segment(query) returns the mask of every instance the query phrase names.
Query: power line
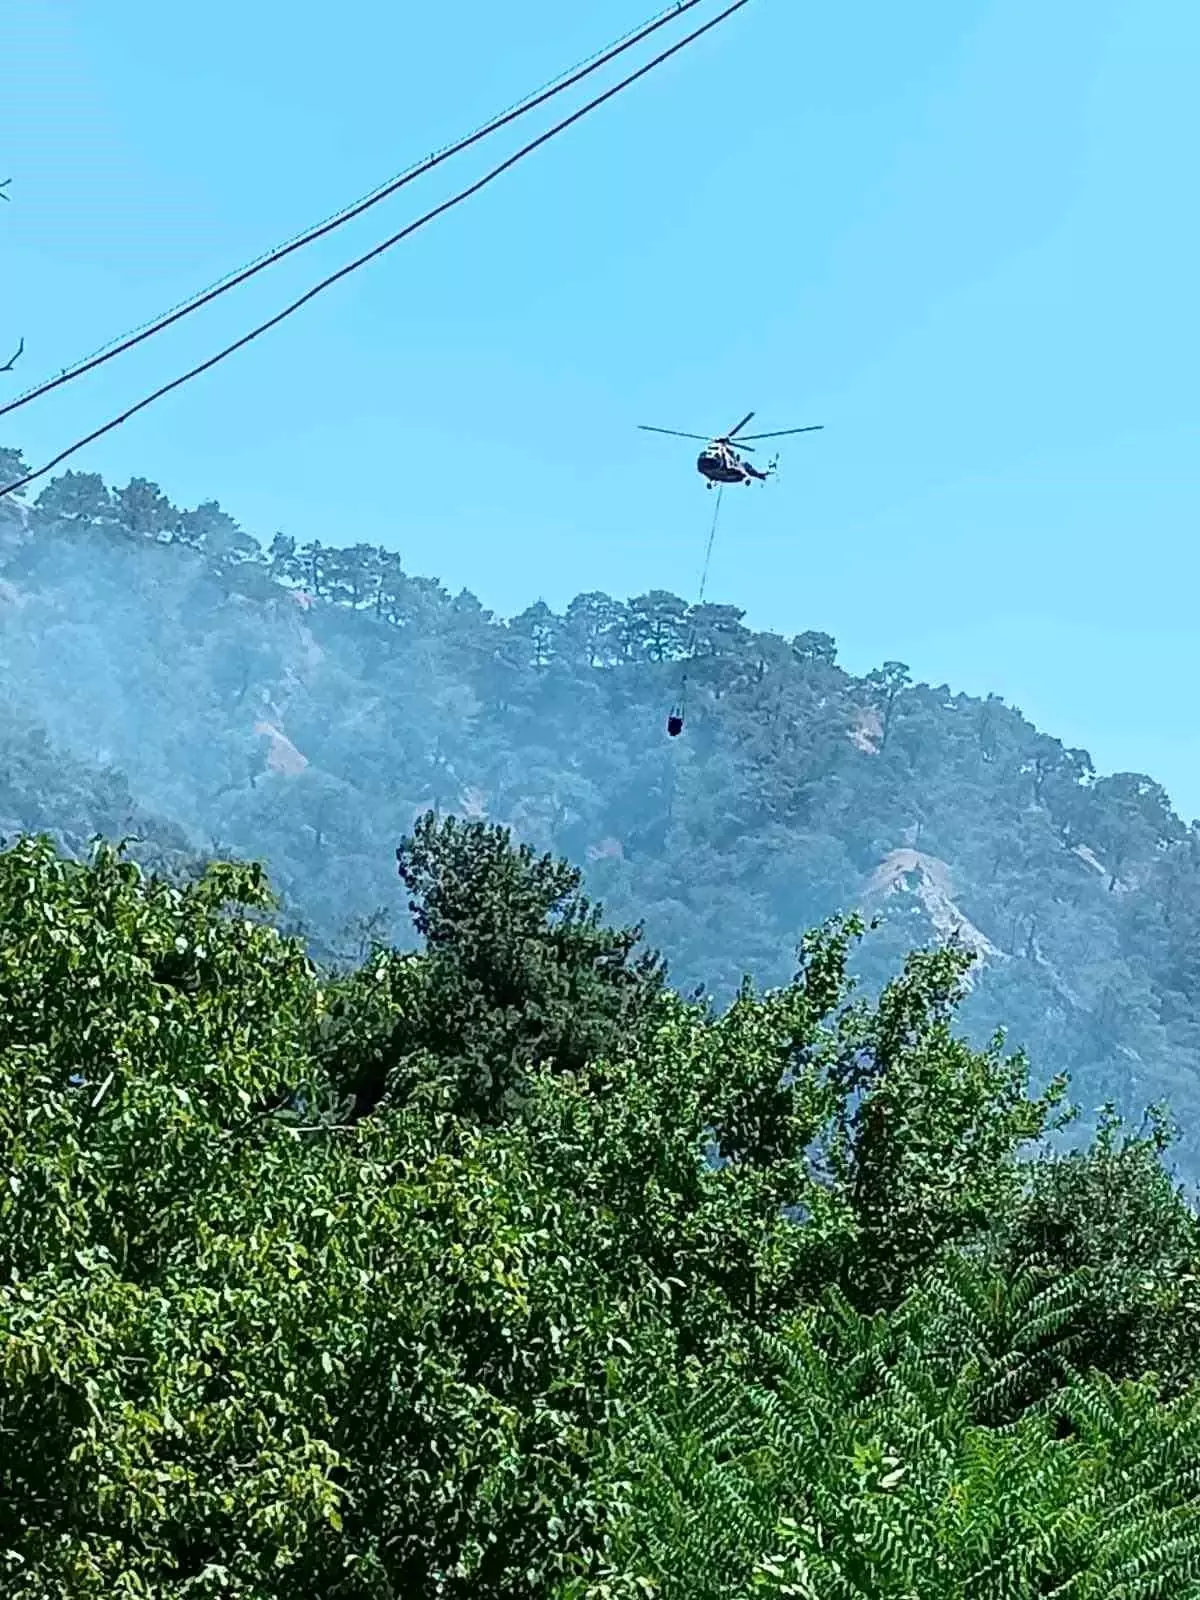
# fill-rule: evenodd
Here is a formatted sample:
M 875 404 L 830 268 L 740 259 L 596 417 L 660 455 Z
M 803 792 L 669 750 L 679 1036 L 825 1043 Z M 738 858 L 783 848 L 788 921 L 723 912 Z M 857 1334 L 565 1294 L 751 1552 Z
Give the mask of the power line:
M 742 9 L 750 0 L 736 0 L 721 12 L 538 136 L 483 176 L 366 253 L 324 278 L 283 310 L 193 368 L 149 394 L 117 416 L 63 450 L 44 465 L 0 489 L 0 498 L 16 492 L 42 477 L 72 455 L 118 427 L 134 415 L 211 368 L 299 310 L 320 293 L 380 255 L 434 219 L 473 196 L 520 161 Z
M 691 9 L 702 0 L 678 0 L 671 7 L 630 32 L 466 136 L 406 170 L 352 204 L 221 279 L 175 307 L 104 346 L 96 352 L 0 406 L 1 417 L 103 365 L 297 251 L 347 223 L 438 166 L 567 90 Z

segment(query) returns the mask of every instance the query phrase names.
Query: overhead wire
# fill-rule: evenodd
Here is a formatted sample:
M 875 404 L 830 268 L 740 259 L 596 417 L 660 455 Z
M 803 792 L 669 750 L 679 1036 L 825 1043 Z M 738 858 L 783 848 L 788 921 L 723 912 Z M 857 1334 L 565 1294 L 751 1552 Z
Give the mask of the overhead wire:
M 551 100 L 639 44 L 699 4 L 703 0 L 677 0 L 671 6 L 635 28 L 460 139 L 425 158 L 320 223 L 309 228 L 132 331 L 113 340 L 55 375 L 0 405 L 0 418 L 107 363 L 299 250 L 339 228 L 430 171 Z
M 469 199 L 532 153 L 676 55 L 745 7 L 750 0 L 732 0 L 724 9 L 537 136 L 478 179 L 368 251 L 324 278 L 279 312 L 191 369 L 155 390 L 107 422 L 65 448 L 45 464 L 0 489 L 0 498 L 18 491 L 49 473 L 58 465 L 160 399 L 204 373 L 295 313 L 320 293 L 401 242 L 422 227 Z

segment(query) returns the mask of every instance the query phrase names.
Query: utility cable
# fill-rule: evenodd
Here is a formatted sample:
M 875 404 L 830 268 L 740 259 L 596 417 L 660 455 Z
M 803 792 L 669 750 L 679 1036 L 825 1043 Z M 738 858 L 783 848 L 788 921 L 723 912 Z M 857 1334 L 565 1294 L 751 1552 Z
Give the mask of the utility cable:
M 322 222 L 307 229 L 128 334 L 115 339 L 92 354 L 0 406 L 1 417 L 103 365 L 292 254 L 347 223 L 438 166 L 567 90 L 697 5 L 702 0 L 678 0 L 670 8 L 642 24 L 465 137 L 431 155 Z
M 49 473 L 63 461 L 111 431 L 159 399 L 197 377 L 289 317 L 323 291 L 388 250 L 431 221 L 470 198 L 543 145 L 702 37 L 747 5 L 750 0 L 733 0 L 725 9 L 535 138 L 474 182 L 369 251 L 326 277 L 282 310 L 212 356 L 156 390 L 92 432 L 67 447 L 42 466 L 0 489 L 0 498 L 16 492 Z

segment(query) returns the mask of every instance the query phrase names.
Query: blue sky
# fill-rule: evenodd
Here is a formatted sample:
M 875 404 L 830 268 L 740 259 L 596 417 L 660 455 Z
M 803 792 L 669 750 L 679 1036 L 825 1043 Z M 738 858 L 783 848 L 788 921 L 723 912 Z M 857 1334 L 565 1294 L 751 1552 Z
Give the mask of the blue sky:
M 1197 710 L 1200 489 L 1198 99 L 1200 5 L 1184 0 L 928 0 L 920 6 L 808 6 L 796 0 L 756 0 L 731 22 L 463 207 L 335 289 L 289 323 L 75 459 L 78 469 L 154 477 L 180 505 L 215 496 L 259 537 L 379 542 L 504 614 L 586 590 L 695 592 L 710 506 L 687 443 L 636 433 L 636 423 L 718 431 L 753 406 L 762 429 L 823 421 L 827 431 L 790 442 L 778 484 L 728 495 L 708 597 L 742 605 L 752 626 L 833 633 L 851 670 L 904 659 L 919 678 L 1004 697 L 1065 742 L 1089 749 L 1101 770 L 1142 769 L 1164 781 L 1184 816 L 1200 815 L 1200 715 Z M 14 0 L 1 24 L 0 175 L 14 179 L 0 222 L 1 329 L 26 337 L 21 387 L 66 365 L 370 189 L 645 18 L 655 0 L 406 3 L 208 0 L 201 10 L 139 0 Z M 38 460 L 203 355 L 490 164 L 489 145 L 102 371 L 0 423 L 0 437 Z

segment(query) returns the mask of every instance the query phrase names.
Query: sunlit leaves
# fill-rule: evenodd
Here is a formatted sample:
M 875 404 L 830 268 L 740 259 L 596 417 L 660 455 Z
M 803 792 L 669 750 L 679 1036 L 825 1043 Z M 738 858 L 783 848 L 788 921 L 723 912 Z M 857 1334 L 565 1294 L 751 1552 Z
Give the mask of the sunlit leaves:
M 1026 1171 L 1015 1158 L 1046 1124 L 1057 1093 L 1031 1099 L 1021 1057 L 968 1049 L 953 1029 L 964 960 L 953 951 L 912 956 L 876 1005 L 853 1002 L 846 965 L 862 924 L 836 921 L 806 937 L 795 982 L 760 994 L 748 982 L 723 1014 L 668 994 L 633 930 L 607 929 L 567 866 L 514 845 L 505 831 L 428 820 L 400 852 L 427 944 L 417 955 L 372 946 L 358 971 L 331 978 L 267 923 L 271 895 L 260 868 L 222 862 L 187 884 L 148 877 L 110 846 L 81 864 L 30 838 L 0 854 L 0 1574 L 14 1600 L 110 1596 L 462 1600 L 749 1600 L 753 1595 L 1009 1600 L 1047 1591 L 1075 1600 L 1189 1600 L 1200 1545 L 1195 1504 L 1200 1421 L 1187 1372 L 1195 1306 L 1196 1222 L 1159 1172 L 1157 1136 Z M 464 1064 L 499 1072 L 511 1095 L 464 1095 Z M 1139 1366 L 1164 1357 L 1170 1391 Z

